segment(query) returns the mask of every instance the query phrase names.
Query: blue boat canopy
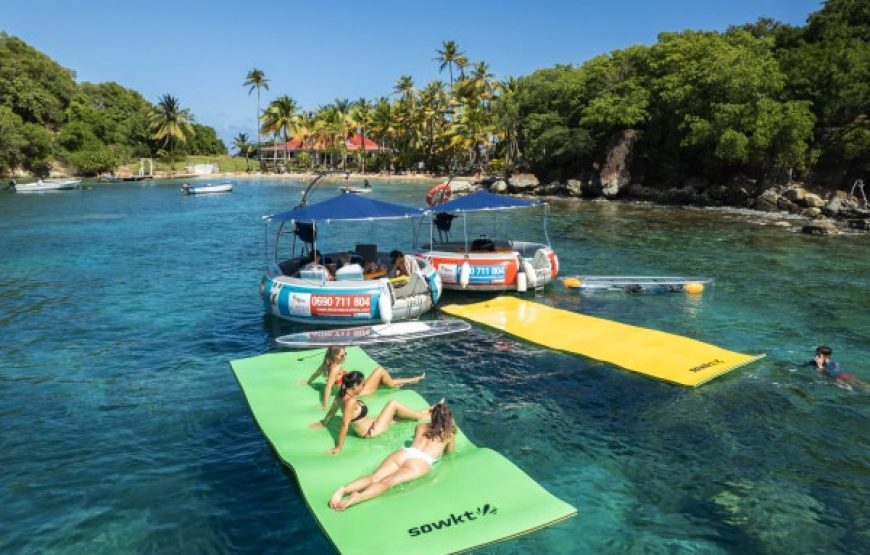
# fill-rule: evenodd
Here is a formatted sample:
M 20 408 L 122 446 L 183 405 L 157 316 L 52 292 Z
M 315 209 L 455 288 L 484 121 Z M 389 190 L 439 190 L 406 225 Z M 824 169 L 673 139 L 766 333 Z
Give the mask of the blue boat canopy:
M 472 212 L 479 211 L 512 209 L 533 207 L 542 205 L 538 202 L 525 200 L 496 194 L 481 190 L 432 207 L 429 210 L 433 212 Z
M 371 199 L 350 193 L 344 193 L 330 199 L 314 204 L 288 211 L 263 217 L 268 220 L 300 222 L 320 222 L 409 218 L 421 216 L 424 212 L 420 209 Z

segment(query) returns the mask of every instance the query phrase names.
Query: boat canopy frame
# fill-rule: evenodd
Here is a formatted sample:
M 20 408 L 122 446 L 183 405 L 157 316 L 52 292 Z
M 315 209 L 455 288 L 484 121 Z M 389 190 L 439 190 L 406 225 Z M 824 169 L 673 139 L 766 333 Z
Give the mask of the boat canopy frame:
M 545 202 L 529 201 L 496 194 L 481 190 L 459 198 L 432 207 L 426 210 L 422 216 L 430 218 L 429 252 L 434 251 L 434 215 L 438 213 L 457 213 L 462 215 L 463 225 L 463 236 L 466 257 L 469 251 L 469 244 L 467 230 L 467 214 L 475 212 L 503 211 L 544 207 L 544 234 L 547 247 L 552 248 L 548 230 L 549 204 Z M 414 246 L 417 247 L 416 232 Z

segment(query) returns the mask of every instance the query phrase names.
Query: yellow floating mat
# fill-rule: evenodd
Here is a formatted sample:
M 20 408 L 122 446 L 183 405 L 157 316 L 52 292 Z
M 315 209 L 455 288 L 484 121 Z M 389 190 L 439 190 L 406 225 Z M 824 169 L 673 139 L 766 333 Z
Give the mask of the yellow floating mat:
M 444 312 L 498 329 L 527 340 L 550 348 L 583 355 L 670 382 L 688 386 L 697 386 L 729 371 L 764 357 L 764 355 L 748 355 L 723 349 L 700 341 L 656 330 L 639 327 L 559 309 L 509 296 L 501 296 L 494 299 L 472 304 L 442 306 Z

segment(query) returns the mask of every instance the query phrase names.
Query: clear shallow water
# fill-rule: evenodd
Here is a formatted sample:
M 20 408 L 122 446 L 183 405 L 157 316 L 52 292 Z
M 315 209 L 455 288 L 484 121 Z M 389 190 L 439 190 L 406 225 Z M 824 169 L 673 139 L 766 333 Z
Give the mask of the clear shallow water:
M 746 223 L 748 217 L 720 212 L 599 203 L 554 204 L 549 231 L 562 260 L 563 274 L 695 274 L 716 276 L 717 286 L 702 296 L 598 294 L 584 297 L 556 285 L 538 300 L 598 316 L 679 333 L 744 352 L 766 352 L 767 358 L 695 390 L 668 385 L 591 360 L 552 352 L 479 328 L 457 339 L 371 348 L 372 355 L 398 375 L 428 369 L 419 391 L 430 400 L 446 394 L 471 440 L 502 452 L 544 486 L 580 509 L 579 517 L 537 533 L 485 549 L 486 553 L 642 552 L 765 553 L 870 551 L 868 394 L 843 391 L 810 370 L 796 368 L 820 341 L 829 343 L 847 370 L 870 382 L 868 237 L 811 238 Z M 329 552 L 330 546 L 305 506 L 291 473 L 281 466 L 257 428 L 226 361 L 276 350 L 271 339 L 299 328 L 264 315 L 256 291 L 264 263 L 264 226 L 259 217 L 294 206 L 302 183 L 241 180 L 232 195 L 185 197 L 170 183 L 97 185 L 86 191 L 37 195 L 0 194 L 0 551 L 19 553 L 217 552 L 248 553 Z M 385 245 L 410 225 L 371 225 L 333 233 L 325 249 L 344 248 L 359 231 Z M 375 184 L 374 197 L 421 205 L 427 186 Z M 523 213 L 496 222 L 522 239 L 542 239 L 539 215 Z

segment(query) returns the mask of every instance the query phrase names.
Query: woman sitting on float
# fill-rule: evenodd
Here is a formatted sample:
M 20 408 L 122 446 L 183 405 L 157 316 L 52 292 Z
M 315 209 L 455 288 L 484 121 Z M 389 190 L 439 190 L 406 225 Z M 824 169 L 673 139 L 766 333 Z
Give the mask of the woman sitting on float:
M 304 384 L 309 385 L 321 375 L 325 376 L 326 382 L 323 392 L 322 407 L 325 411 L 328 407 L 334 385 L 341 387 L 342 379 L 349 373 L 341 366 L 346 358 L 346 351 L 344 346 L 331 345 L 327 348 L 323 362 Z M 425 378 L 425 373 L 412 378 L 394 378 L 382 367 L 377 367 L 363 382 L 363 386 L 360 395 L 368 395 L 373 393 L 382 385 L 391 388 L 397 388 L 407 384 L 416 384 Z
M 424 420 L 430 418 L 433 407 L 418 411 L 413 410 L 394 400 L 389 400 L 378 415 L 374 417 L 368 414 L 368 408 L 363 401 L 358 398 L 365 388 L 363 374 L 357 371 L 353 371 L 342 377 L 342 386 L 325 418 L 312 424 L 312 428 L 326 427 L 338 411 L 342 410 L 342 421 L 335 447 L 328 450 L 331 455 L 340 453 L 349 429 L 352 429 L 357 436 L 364 439 L 371 439 L 380 435 L 389 429 L 396 418 L 411 420 Z

